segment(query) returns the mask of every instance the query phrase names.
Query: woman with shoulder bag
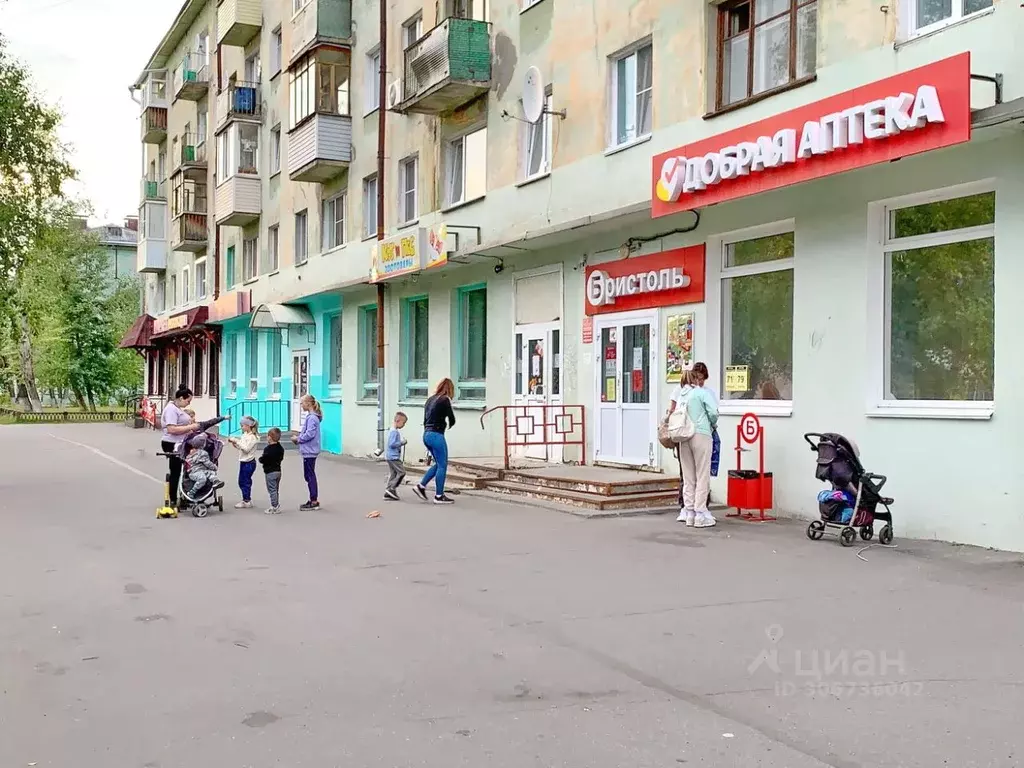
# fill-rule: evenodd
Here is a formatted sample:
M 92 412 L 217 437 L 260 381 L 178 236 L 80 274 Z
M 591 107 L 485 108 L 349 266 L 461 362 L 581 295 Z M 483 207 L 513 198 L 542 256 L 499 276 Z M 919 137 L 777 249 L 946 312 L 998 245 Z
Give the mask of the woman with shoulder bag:
M 676 521 L 683 522 L 688 526 L 704 528 L 714 526 L 717 522 L 708 509 L 713 441 L 712 436 L 717 426 L 718 412 L 716 399 L 703 386 L 706 376 L 706 367 L 701 364 L 684 373 L 673 397 L 666 420 L 666 430 L 669 437 L 675 441 L 683 481 L 681 509 Z

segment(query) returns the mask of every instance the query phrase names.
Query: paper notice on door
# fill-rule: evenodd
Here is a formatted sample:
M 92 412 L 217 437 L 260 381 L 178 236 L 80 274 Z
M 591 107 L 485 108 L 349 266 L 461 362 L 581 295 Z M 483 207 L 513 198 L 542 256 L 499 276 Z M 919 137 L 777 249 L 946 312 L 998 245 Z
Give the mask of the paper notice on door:
M 605 385 L 604 402 L 614 402 L 616 398 L 616 381 L 615 377 L 605 378 Z
M 605 376 L 614 378 L 617 375 L 616 362 L 615 360 L 605 360 Z
M 642 347 L 633 347 L 633 362 L 632 371 L 643 370 L 643 358 L 644 356 Z
M 540 355 L 532 355 L 532 376 L 540 376 L 541 372 L 541 361 L 542 359 Z

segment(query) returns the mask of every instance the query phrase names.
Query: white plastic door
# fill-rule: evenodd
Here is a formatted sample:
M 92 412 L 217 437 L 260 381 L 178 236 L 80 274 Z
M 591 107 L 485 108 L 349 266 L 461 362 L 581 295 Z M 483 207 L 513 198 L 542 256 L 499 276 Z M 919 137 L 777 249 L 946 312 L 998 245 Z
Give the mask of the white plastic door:
M 530 435 L 516 435 L 516 439 L 524 439 L 532 445 L 517 448 L 514 454 L 554 462 L 562 462 L 562 451 L 560 447 L 545 445 L 545 440 L 555 439 L 554 431 L 543 426 L 545 420 L 553 423 L 555 412 L 542 406 L 562 405 L 561 324 L 556 322 L 517 326 L 515 337 L 516 370 L 514 380 L 513 405 L 526 407 L 514 412 L 516 417 L 526 417 L 533 420 Z M 530 422 L 524 422 L 523 428 L 530 426 Z
M 291 403 L 291 410 L 290 419 L 291 429 L 295 431 L 302 430 L 302 410 L 300 404 L 301 398 L 308 393 L 309 379 L 309 354 L 307 349 L 293 352 Z

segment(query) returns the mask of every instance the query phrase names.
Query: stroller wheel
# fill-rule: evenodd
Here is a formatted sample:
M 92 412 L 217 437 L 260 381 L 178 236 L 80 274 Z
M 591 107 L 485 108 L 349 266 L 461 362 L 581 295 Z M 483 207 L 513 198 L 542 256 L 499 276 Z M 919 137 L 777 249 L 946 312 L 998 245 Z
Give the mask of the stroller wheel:
M 873 536 L 873 528 L 870 524 L 861 528 L 860 533 L 861 538 L 865 541 L 870 541 Z
M 224 511 L 224 503 L 223 498 L 218 498 L 217 505 L 219 511 L 222 512 Z
M 840 535 L 840 542 L 843 547 L 849 547 L 855 542 L 857 534 L 855 529 L 851 527 L 842 528 Z
M 883 545 L 887 545 L 891 543 L 893 539 L 893 534 L 891 525 L 887 524 L 879 531 L 879 543 Z
M 818 540 L 823 537 L 825 525 L 820 521 L 815 520 L 808 525 L 806 533 L 811 540 Z
M 197 518 L 204 518 L 208 515 L 209 511 L 209 507 L 202 503 L 192 506 L 192 515 Z

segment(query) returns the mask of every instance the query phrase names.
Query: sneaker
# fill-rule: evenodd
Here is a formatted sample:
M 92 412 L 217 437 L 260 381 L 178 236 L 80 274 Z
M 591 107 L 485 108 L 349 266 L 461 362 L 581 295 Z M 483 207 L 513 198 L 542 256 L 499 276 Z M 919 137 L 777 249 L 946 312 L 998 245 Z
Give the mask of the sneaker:
M 688 526 L 694 526 L 695 512 L 692 510 L 686 510 L 685 508 L 681 508 L 678 516 L 676 519 L 677 522 L 684 522 Z
M 442 495 L 434 497 L 433 502 L 435 504 L 453 504 L 455 501 L 446 495 L 442 494 Z
M 418 496 L 424 501 L 428 500 L 425 488 L 419 484 L 414 484 L 413 489 L 414 493 Z
M 216 480 L 213 484 L 213 486 L 212 486 L 214 490 L 218 490 L 225 487 L 225 482 L 221 480 Z
M 300 511 L 306 511 L 319 510 L 320 506 L 319 502 L 310 501 L 303 504 L 299 507 Z
M 694 523 L 692 524 L 697 528 L 707 528 L 715 526 L 717 523 L 716 519 L 708 512 L 702 512 L 697 515 Z
M 249 509 L 253 507 L 252 501 L 240 501 L 234 505 L 234 509 Z
M 266 509 L 264 513 L 268 515 L 273 515 L 280 514 L 281 511 L 279 507 L 271 507 Z
M 386 490 L 383 496 L 385 500 L 397 501 L 401 500 L 396 491 Z

